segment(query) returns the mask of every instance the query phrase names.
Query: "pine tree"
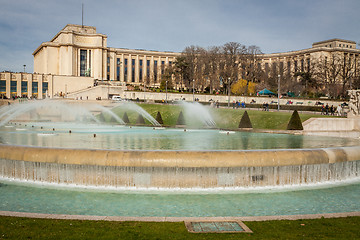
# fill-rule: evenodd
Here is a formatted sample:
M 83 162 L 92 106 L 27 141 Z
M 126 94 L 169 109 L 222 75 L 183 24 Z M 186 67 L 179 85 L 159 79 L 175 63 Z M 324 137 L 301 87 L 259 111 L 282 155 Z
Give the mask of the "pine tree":
M 156 121 L 162 125 L 164 124 L 163 121 L 162 117 L 159 111 L 157 112 Z
M 287 129 L 288 130 L 303 130 L 303 128 L 301 120 L 299 115 L 297 111 L 298 110 L 295 110 L 292 115 L 288 124 Z
M 240 121 L 238 128 L 252 128 L 252 125 L 249 117 L 247 111 L 245 111 Z
M 177 124 L 175 125 L 185 125 L 185 119 L 183 115 L 182 111 L 181 111 L 177 120 Z
M 126 124 L 129 124 L 130 123 L 127 113 L 125 112 L 122 119 Z

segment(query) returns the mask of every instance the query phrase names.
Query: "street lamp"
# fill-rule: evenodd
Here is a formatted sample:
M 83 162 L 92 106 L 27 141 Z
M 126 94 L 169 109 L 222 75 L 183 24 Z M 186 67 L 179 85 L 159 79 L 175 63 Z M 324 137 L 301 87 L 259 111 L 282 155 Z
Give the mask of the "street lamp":
M 146 90 L 146 79 L 144 79 L 144 104 L 145 102 L 145 96 L 146 92 L 145 94 Z
M 278 76 L 278 112 L 280 109 L 280 73 Z
M 166 101 L 165 101 L 167 105 L 167 85 L 168 81 L 166 79 Z
M 195 101 L 194 94 L 194 82 L 195 80 L 193 78 L 193 103 Z
M 230 107 L 230 99 L 231 89 L 230 80 L 231 80 L 229 76 L 228 81 L 228 107 Z

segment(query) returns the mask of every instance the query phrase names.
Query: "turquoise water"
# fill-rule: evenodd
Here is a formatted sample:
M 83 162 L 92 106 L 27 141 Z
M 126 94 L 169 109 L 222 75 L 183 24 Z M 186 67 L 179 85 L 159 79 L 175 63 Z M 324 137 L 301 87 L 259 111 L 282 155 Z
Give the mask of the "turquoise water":
M 300 214 L 330 213 L 360 211 L 360 182 L 343 185 L 330 185 L 320 188 L 292 189 L 270 189 L 261 191 L 245 192 L 240 190 L 224 191 L 198 192 L 194 191 L 185 193 L 173 191 L 174 192 L 148 191 L 96 190 L 53 187 L 29 184 L 16 183 L 3 180 L 0 183 L 0 211 L 7 211 L 32 212 L 39 213 L 93 215 L 110 216 L 157 216 L 190 217 L 235 216 L 293 215 Z
M 155 128 L 147 127 L 132 127 L 108 125 L 88 124 L 54 123 L 27 123 L 27 125 L 11 125 L 0 128 L 0 142 L 5 144 L 37 146 L 44 147 L 77 148 L 98 149 L 133 150 L 244 150 L 267 149 L 287 149 L 310 148 L 322 148 L 348 146 L 356 146 L 360 145 L 360 139 L 337 138 L 329 137 L 263 133 L 241 132 L 214 130 L 176 129 Z

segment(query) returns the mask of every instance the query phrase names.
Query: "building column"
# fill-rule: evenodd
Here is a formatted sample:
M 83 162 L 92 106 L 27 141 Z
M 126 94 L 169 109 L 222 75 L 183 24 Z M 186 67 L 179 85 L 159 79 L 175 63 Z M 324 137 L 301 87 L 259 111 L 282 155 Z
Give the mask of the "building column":
M 120 62 L 121 60 L 120 67 L 120 81 L 123 82 L 124 82 L 124 54 L 121 54 Z
M 128 56 L 127 72 L 127 82 L 130 83 L 132 82 L 132 56 L 130 53 Z
M 38 99 L 43 99 L 43 92 L 42 94 L 43 88 L 42 86 L 44 75 L 39 75 L 38 78 Z
M 110 77 L 110 80 L 116 80 L 116 56 L 114 52 L 110 52 L 109 54 L 110 60 L 110 75 L 109 73 Z
M 33 74 L 32 73 L 28 79 L 28 97 L 31 98 L 32 96 L 32 83 L 34 78 L 35 78 L 37 77 Z
M 137 53 L 135 60 L 135 82 L 138 83 L 140 82 L 139 71 L 140 73 L 139 68 L 139 56 Z
M 6 97 L 9 98 L 11 97 L 11 80 L 12 76 L 10 76 L 14 73 L 5 73 L 6 87 Z
M 17 84 L 16 95 L 17 96 L 21 97 L 22 96 L 21 91 L 21 83 L 24 76 L 23 75 L 25 74 L 21 73 L 19 74 L 19 78 L 16 79 Z
M 48 96 L 49 94 L 50 98 L 53 98 L 54 94 L 53 85 L 53 77 L 55 76 L 51 75 L 48 75 Z
M 154 86 L 155 82 L 154 75 L 154 56 L 151 56 L 150 63 L 150 86 Z
M 142 61 L 143 59 L 142 72 L 142 82 L 145 83 L 146 81 L 146 76 L 147 72 L 146 74 L 147 68 L 147 62 L 146 55 L 144 55 Z

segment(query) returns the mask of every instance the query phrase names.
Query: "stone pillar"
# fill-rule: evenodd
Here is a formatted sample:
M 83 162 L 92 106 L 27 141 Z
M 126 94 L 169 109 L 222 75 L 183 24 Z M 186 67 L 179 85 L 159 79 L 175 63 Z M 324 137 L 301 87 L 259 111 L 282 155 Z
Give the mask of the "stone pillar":
M 135 82 L 138 83 L 140 82 L 139 71 L 140 73 L 139 69 L 139 65 L 140 67 L 139 62 L 139 56 L 137 53 L 135 61 Z
M 116 80 L 116 57 L 115 52 L 111 52 L 109 53 L 110 61 L 110 80 Z
M 120 62 L 121 60 L 120 67 L 120 81 L 123 82 L 124 82 L 124 54 L 121 54 Z
M 33 79 L 36 79 L 36 75 L 35 74 L 31 74 L 28 78 L 28 96 L 29 98 L 32 97 L 32 87 Z
M 142 71 L 142 82 L 145 83 L 146 79 L 146 74 L 147 60 L 145 55 L 142 60 L 143 60 Z
M 20 97 L 22 96 L 21 91 L 21 83 L 25 73 L 20 73 L 17 78 L 16 80 L 17 84 L 17 91 L 16 96 L 20 96 Z
M 154 56 L 151 56 L 150 63 L 150 85 L 154 86 L 155 82 L 154 75 Z
M 6 74 L 5 72 L 6 88 L 6 97 L 9 98 L 11 97 L 11 80 L 12 76 L 10 76 L 14 73 L 11 73 L 7 72 Z
M 43 95 L 42 94 L 43 88 L 42 86 L 44 75 L 39 75 L 38 78 L 38 99 L 43 99 Z
M 128 56 L 128 57 L 127 74 L 128 72 L 127 82 L 130 83 L 132 82 L 132 56 L 130 53 Z
M 50 98 L 53 98 L 54 94 L 53 85 L 53 75 L 48 75 L 48 96 L 49 94 Z

